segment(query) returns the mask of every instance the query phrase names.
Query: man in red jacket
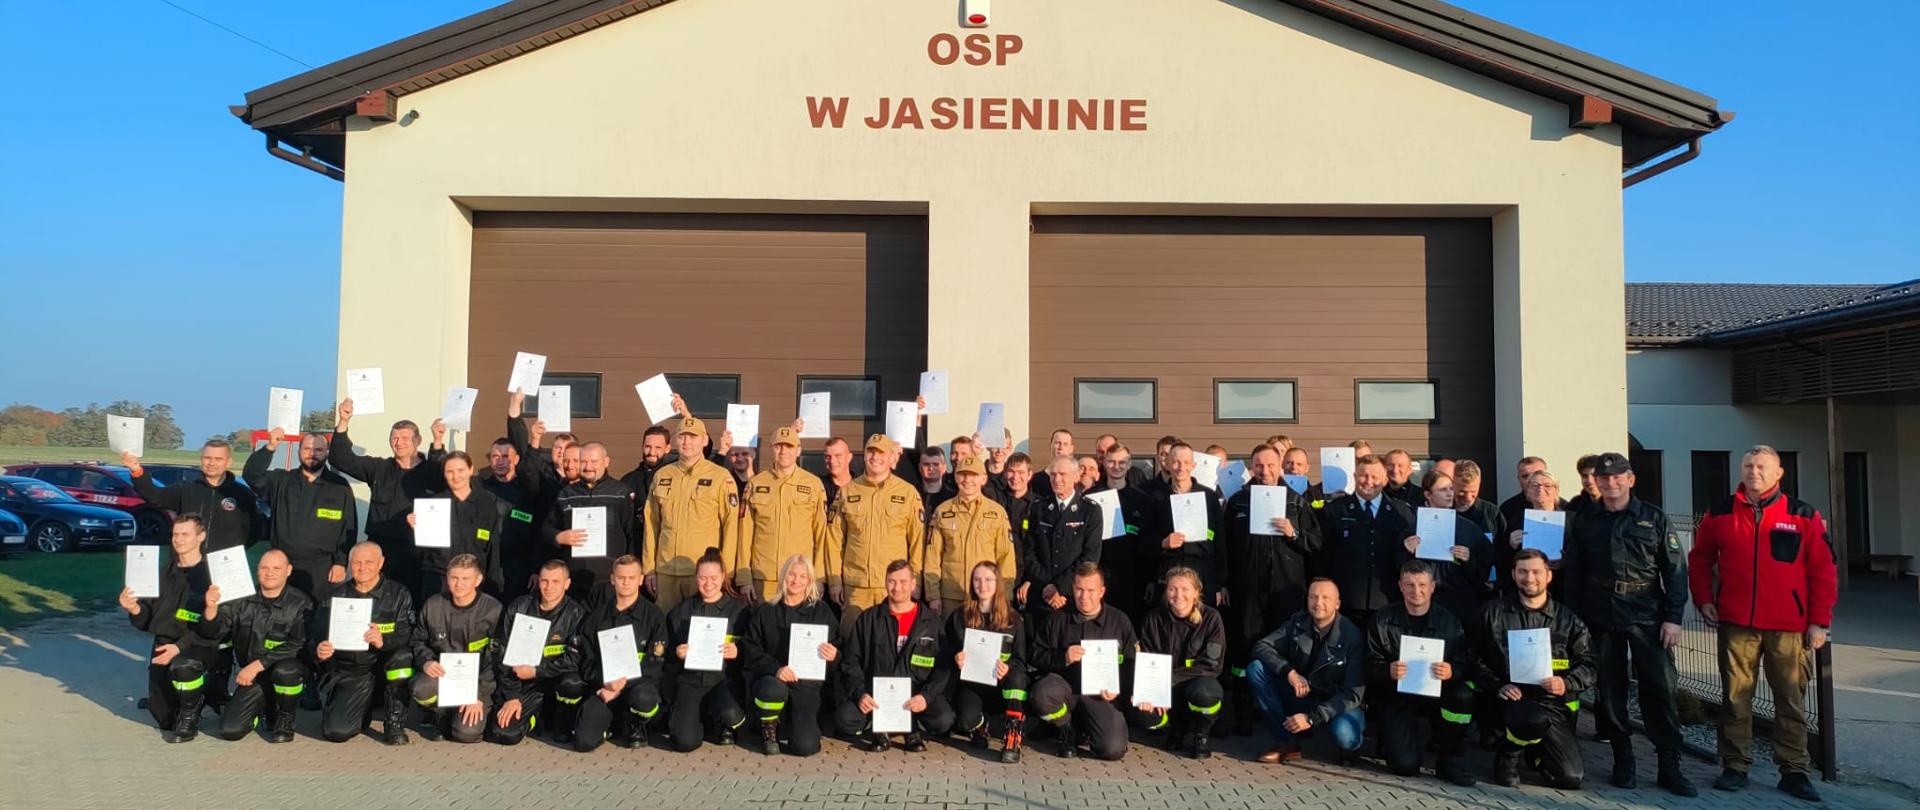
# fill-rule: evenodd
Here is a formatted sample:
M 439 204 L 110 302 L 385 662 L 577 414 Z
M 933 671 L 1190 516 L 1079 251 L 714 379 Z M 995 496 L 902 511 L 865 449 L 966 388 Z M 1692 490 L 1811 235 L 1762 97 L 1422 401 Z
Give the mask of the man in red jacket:
M 1804 703 L 1808 673 L 1806 653 L 1825 644 L 1836 600 L 1836 571 L 1823 517 L 1811 506 L 1779 490 L 1783 470 L 1777 451 L 1759 444 L 1742 456 L 1742 486 L 1729 498 L 1714 506 L 1700 523 L 1690 555 L 1690 589 L 1702 619 L 1718 628 L 1724 712 L 1718 749 L 1724 770 L 1714 787 L 1731 792 L 1745 787 L 1751 761 L 1751 706 L 1756 684 L 1756 671 L 1763 668 L 1776 704 L 1774 731 L 1775 759 L 1782 773 L 1779 789 L 1807 801 L 1820 801 L 1810 780 Z

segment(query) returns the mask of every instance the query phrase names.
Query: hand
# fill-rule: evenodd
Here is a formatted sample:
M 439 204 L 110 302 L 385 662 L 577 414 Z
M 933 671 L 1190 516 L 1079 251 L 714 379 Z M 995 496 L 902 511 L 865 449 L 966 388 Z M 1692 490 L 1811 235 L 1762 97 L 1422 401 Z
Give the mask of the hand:
M 657 576 L 654 574 L 647 574 L 643 579 L 643 586 L 648 593 L 657 596 Z
M 804 431 L 804 419 L 797 418 L 791 423 L 790 427 L 797 436 Z
M 1284 517 L 1277 517 L 1270 520 L 1270 525 L 1276 534 L 1291 537 L 1295 536 L 1296 530 L 1290 520 Z
M 619 691 L 611 688 L 611 686 L 604 686 L 596 690 L 596 693 L 604 703 L 611 704 L 618 699 Z
M 175 644 L 163 644 L 155 647 L 154 656 L 151 660 L 153 664 L 163 666 L 169 665 L 178 655 L 181 649 Z
M 1141 712 L 1147 714 L 1158 714 L 1161 709 L 1150 703 L 1143 702 L 1136 704 L 1136 708 Z
M 830 585 L 828 589 L 830 599 L 836 603 L 844 607 L 846 604 L 846 592 L 844 586 L 840 585 Z
M 734 441 L 730 430 L 723 430 L 716 447 L 716 451 L 719 455 L 724 456 L 729 452 L 733 445 Z
M 205 608 L 203 612 L 203 619 L 210 620 L 217 618 L 218 607 L 220 603 L 221 591 L 217 585 L 210 585 L 203 597 Z
M 534 423 L 529 427 L 530 441 L 529 450 L 540 447 L 542 439 L 547 430 L 543 421 L 536 419 Z
M 1682 628 L 1678 623 L 1662 622 L 1659 632 L 1661 644 L 1666 648 L 1670 650 L 1676 646 L 1681 637 Z
M 584 545 L 588 533 L 583 529 L 569 529 L 556 533 L 555 542 L 560 545 L 573 547 Z
M 1004 661 L 996 662 L 995 671 L 995 680 L 998 681 L 1004 679 L 1010 670 L 1008 663 Z
M 1451 548 L 1451 556 L 1457 562 L 1463 563 L 1467 562 L 1471 555 L 1471 551 L 1468 547 L 1461 545 L 1456 545 Z
M 1823 628 L 1817 624 L 1810 624 L 1807 627 L 1807 649 L 1820 649 L 1820 647 L 1826 647 L 1826 628 Z
M 926 698 L 922 695 L 913 695 L 906 704 L 906 708 L 913 713 L 920 713 L 925 711 L 927 707 L 927 703 Z
M 1064 596 L 1060 595 L 1056 591 L 1053 595 L 1046 597 L 1046 603 L 1053 609 L 1058 610 L 1063 608 L 1067 604 L 1067 600 Z
M 955 654 L 956 669 L 964 669 L 967 656 L 965 651 L 963 650 Z
M 1450 663 L 1445 661 L 1440 661 L 1432 664 L 1431 670 L 1435 678 L 1442 681 L 1450 680 L 1453 674 Z
M 520 699 L 513 699 L 505 702 L 496 713 L 496 724 L 502 726 L 506 726 L 516 721 L 521 716 L 522 706 Z
M 459 707 L 461 723 L 470 726 L 478 725 L 484 719 L 484 705 L 477 702 Z
M 140 474 L 142 468 L 141 467 L 136 456 L 130 451 L 123 451 L 121 454 L 121 465 L 127 467 L 132 474 L 136 476 Z
M 1177 549 L 1182 547 L 1186 540 L 1184 533 L 1180 532 L 1173 532 L 1164 539 L 1162 545 L 1163 549 Z
M 1068 647 L 1065 654 L 1066 660 L 1069 665 L 1080 662 L 1085 657 L 1085 647 L 1076 644 Z
M 1024 605 L 1028 602 L 1031 586 L 1031 582 L 1023 583 L 1016 592 L 1016 599 L 1019 604 Z
M 259 675 L 265 668 L 261 662 L 256 660 L 242 668 L 235 674 L 236 684 L 242 687 L 251 686 Z
M 1116 700 L 1119 695 L 1117 693 L 1103 690 L 1099 696 L 1102 700 L 1110 702 Z
M 1500 698 L 1510 701 L 1517 701 L 1523 698 L 1523 692 L 1515 685 L 1509 684 L 1502 687 L 1498 694 Z
M 743 602 L 750 606 L 754 605 L 761 601 L 759 589 L 749 583 L 737 587 L 738 594 Z
M 321 641 L 317 646 L 315 651 L 317 660 L 322 661 L 327 661 L 333 656 L 334 648 L 330 640 L 328 641 Z
M 673 412 L 684 418 L 690 415 L 690 413 L 683 398 L 679 393 L 675 392 L 671 398 L 671 405 Z
M 729 642 L 721 646 L 723 660 L 735 660 L 738 656 L 738 647 L 735 643 Z
M 118 602 L 119 606 L 130 615 L 138 615 L 140 611 L 140 606 L 130 587 L 123 589 L 119 595 Z
M 1558 676 L 1552 676 L 1542 681 L 1541 685 L 1549 695 L 1557 697 L 1564 695 L 1567 690 L 1565 680 Z
M 1515 530 L 1510 533 L 1509 540 L 1510 548 L 1518 549 L 1523 546 L 1524 534 L 1524 530 Z
M 345 580 L 346 574 L 346 570 L 345 566 L 335 564 L 329 569 L 328 576 L 329 583 L 333 584 L 337 584 Z
M 349 422 L 353 414 L 354 406 L 351 398 L 345 398 L 336 407 L 336 432 L 347 432 Z
M 1719 622 L 1716 604 L 1696 604 L 1696 610 L 1704 623 L 1710 627 L 1717 627 Z
M 523 681 L 532 681 L 536 679 L 537 673 L 533 666 L 524 665 L 514 666 L 512 671 L 517 678 Z
M 1312 726 L 1312 721 L 1303 713 L 1298 713 L 1288 717 L 1283 724 L 1288 733 L 1299 734 L 1309 730 Z
M 622 692 L 628 683 L 628 679 L 623 677 L 611 682 L 604 684 L 603 691 L 610 691 L 616 698 L 621 691 Z M 607 702 L 611 702 L 611 697 Z
M 416 514 L 410 513 L 405 517 L 410 528 L 417 528 Z
M 1408 536 L 1403 543 L 1403 548 L 1408 554 L 1417 556 L 1420 543 L 1420 539 L 1418 535 Z
M 1288 681 L 1294 690 L 1296 698 L 1305 698 L 1311 693 L 1311 687 L 1308 681 L 1295 670 L 1289 670 L 1288 675 Z
M 866 714 L 871 714 L 877 707 L 877 703 L 870 694 L 863 694 L 858 702 L 858 707 L 861 713 Z
M 525 390 L 517 389 L 510 393 L 507 414 L 510 418 L 519 418 L 523 412 L 523 404 L 527 394 Z
M 269 440 L 265 449 L 269 451 L 275 450 L 284 439 L 284 430 L 279 427 L 274 427 L 269 432 Z
M 776 672 L 775 678 L 784 683 L 790 684 L 798 682 L 799 678 L 796 672 L 791 667 L 783 666 Z
M 819 653 L 823 661 L 831 663 L 837 660 L 838 654 L 837 648 L 832 643 L 822 643 L 819 648 Z
M 1397 681 L 1404 679 L 1409 671 L 1409 665 L 1404 661 L 1394 661 L 1389 666 L 1389 674 L 1391 679 Z
M 432 446 L 437 447 L 441 447 L 445 446 L 445 441 L 448 430 L 443 419 L 437 418 L 430 424 L 430 430 L 433 437 Z
M 1216 606 L 1227 606 L 1229 603 L 1229 591 L 1223 586 L 1216 594 Z
M 916 413 L 922 415 L 926 414 L 926 402 L 924 396 L 916 396 L 915 402 L 916 406 Z
M 440 678 L 445 676 L 445 668 L 437 661 L 429 661 L 423 668 L 424 673 L 431 678 Z
M 689 649 L 689 644 L 681 644 L 677 646 L 675 651 L 676 657 L 682 660 L 686 659 Z
M 377 625 L 370 623 L 366 632 L 363 636 L 364 640 L 374 649 L 378 649 L 382 648 L 384 639 Z

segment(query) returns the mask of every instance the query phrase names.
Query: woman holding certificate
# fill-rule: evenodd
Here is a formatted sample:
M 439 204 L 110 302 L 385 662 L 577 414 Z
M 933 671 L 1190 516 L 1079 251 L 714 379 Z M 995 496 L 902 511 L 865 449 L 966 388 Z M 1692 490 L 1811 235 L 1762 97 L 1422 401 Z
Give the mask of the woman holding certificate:
M 473 487 L 474 463 L 465 451 L 452 451 L 444 457 L 442 471 L 447 489 L 437 497 L 415 499 L 413 511 L 405 517 L 414 534 L 421 591 L 415 595 L 416 604 L 424 604 L 427 597 L 439 592 L 445 581 L 449 561 L 459 555 L 470 554 L 479 562 L 483 578 L 481 590 L 496 597 L 502 595 L 501 548 L 509 507 L 486 489 Z
M 1407 557 L 1427 560 L 1432 568 L 1436 585 L 1434 600 L 1458 617 L 1474 616 L 1492 591 L 1490 577 L 1494 554 L 1492 545 L 1478 525 L 1454 509 L 1454 479 L 1436 469 L 1427 473 L 1422 482 L 1426 502 L 1417 526 L 1427 537 L 1417 534 L 1403 541 Z M 1451 531 L 1451 545 L 1442 546 L 1427 516 L 1452 517 L 1452 521 L 1443 521 Z
M 839 615 L 821 595 L 822 585 L 808 556 L 794 553 L 779 565 L 780 599 L 770 600 L 754 609 L 740 643 L 742 668 L 749 681 L 755 712 L 760 721 L 764 754 L 778 754 L 783 738 L 788 752 L 797 756 L 811 756 L 820 752 L 822 736 L 819 717 L 828 666 L 839 658 Z
M 1168 749 L 1177 750 L 1184 743 L 1192 758 L 1210 758 L 1209 735 L 1225 696 L 1219 679 L 1224 665 L 1226 638 L 1224 622 L 1219 611 L 1203 603 L 1204 587 L 1199 574 L 1191 568 L 1177 567 L 1168 571 L 1163 603 L 1151 611 L 1141 627 L 1132 700 L 1149 730 L 1165 731 Z
M 734 732 L 746 719 L 736 694 L 733 676 L 738 672 L 739 649 L 735 642 L 746 621 L 745 603 L 726 591 L 729 576 L 718 549 L 709 547 L 695 565 L 695 597 L 677 603 L 669 615 L 675 654 L 668 667 L 670 702 L 668 723 L 674 749 L 685 753 L 700 747 L 711 729 L 720 745 L 732 745 Z
M 960 673 L 951 699 L 956 715 L 955 729 L 967 733 L 976 748 L 989 748 L 991 735 L 986 709 L 990 706 L 1005 716 L 1003 763 L 1019 763 L 1025 730 L 1025 705 L 1029 680 L 1026 662 L 1026 627 L 1022 616 L 1013 609 L 998 564 L 982 560 L 971 569 L 969 597 L 961 608 L 951 612 L 942 637 L 943 655 Z

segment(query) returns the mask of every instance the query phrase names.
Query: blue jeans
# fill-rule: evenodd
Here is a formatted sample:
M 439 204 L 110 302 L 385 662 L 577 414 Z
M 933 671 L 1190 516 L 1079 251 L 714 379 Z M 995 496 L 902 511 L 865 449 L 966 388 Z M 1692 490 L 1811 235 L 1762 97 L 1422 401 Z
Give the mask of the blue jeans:
M 1256 659 L 1246 668 L 1246 677 L 1265 716 L 1276 747 L 1283 748 L 1295 744 L 1295 735 L 1285 729 L 1285 719 L 1293 714 L 1310 713 L 1321 704 L 1313 699 L 1296 697 L 1287 678 L 1270 672 L 1261 661 Z M 1362 742 L 1365 722 L 1363 713 L 1357 707 L 1338 715 L 1329 723 L 1315 725 L 1307 734 L 1323 727 L 1329 728 L 1334 742 L 1343 751 L 1357 750 Z

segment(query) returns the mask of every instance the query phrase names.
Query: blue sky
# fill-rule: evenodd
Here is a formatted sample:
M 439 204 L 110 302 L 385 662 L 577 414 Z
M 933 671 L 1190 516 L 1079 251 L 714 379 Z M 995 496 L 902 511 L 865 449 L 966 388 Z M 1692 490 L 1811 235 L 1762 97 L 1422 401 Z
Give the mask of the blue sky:
M 68 3 L 0 2 L 0 30 L 42 32 L 14 40 L 0 57 L 0 78 L 14 100 L 8 126 L 0 127 L 0 272 L 6 294 L 0 346 L 0 404 L 24 402 L 55 408 L 126 398 L 174 404 L 190 441 L 263 421 L 265 389 L 272 385 L 306 388 L 310 405 L 327 401 L 335 384 L 340 185 L 266 156 L 262 139 L 227 113 L 245 91 L 302 71 L 302 66 L 155 0 L 122 0 L 89 8 L 83 20 Z M 1702 159 L 1625 193 L 1629 280 L 1888 282 L 1920 276 L 1920 113 L 1910 81 L 1920 74 L 1920 52 L 1909 39 L 1920 23 L 1920 2 L 1866 2 L 1837 13 L 1823 3 L 1718 1 L 1578 3 L 1529 0 L 1466 0 L 1465 7 L 1707 93 L 1740 118 L 1707 141 Z M 334 0 L 323 7 L 206 0 L 172 1 L 310 64 L 322 64 L 493 5 L 487 2 Z

